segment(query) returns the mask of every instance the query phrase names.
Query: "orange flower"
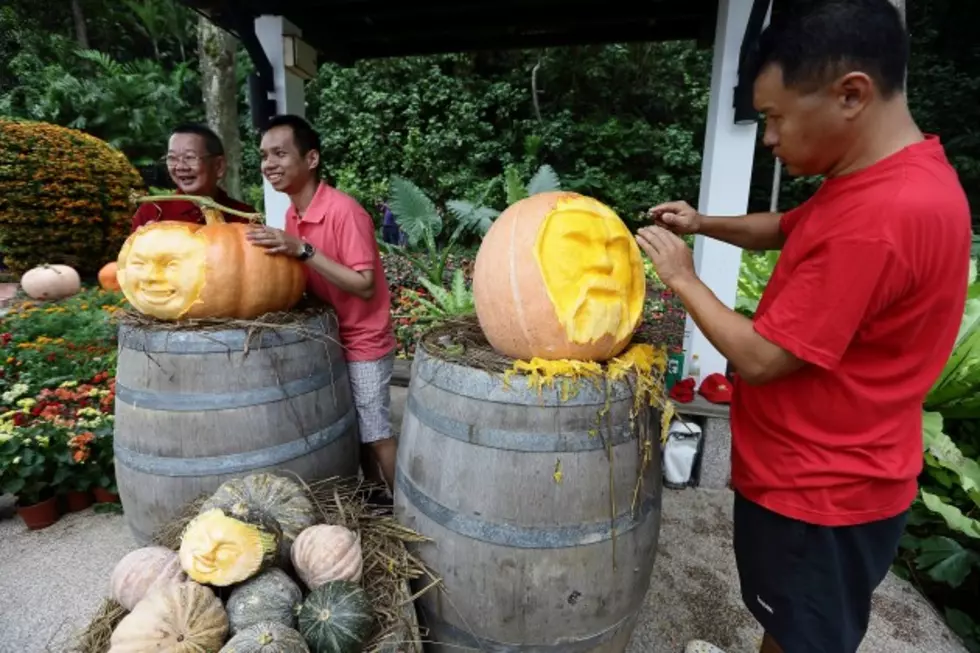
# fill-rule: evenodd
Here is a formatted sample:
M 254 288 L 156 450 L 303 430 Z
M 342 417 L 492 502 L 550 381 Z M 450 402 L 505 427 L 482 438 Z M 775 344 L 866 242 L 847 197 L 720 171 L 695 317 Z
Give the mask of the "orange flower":
M 75 463 L 82 463 L 89 457 L 89 453 L 88 449 L 77 449 L 74 453 L 72 457 Z

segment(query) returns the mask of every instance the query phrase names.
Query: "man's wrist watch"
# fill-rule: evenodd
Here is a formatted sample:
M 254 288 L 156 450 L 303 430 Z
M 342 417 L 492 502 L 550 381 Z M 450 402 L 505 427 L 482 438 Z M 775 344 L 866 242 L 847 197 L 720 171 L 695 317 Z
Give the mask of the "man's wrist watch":
M 297 257 L 300 262 L 306 261 L 312 257 L 316 253 L 316 249 L 309 242 L 304 242 L 302 249 L 300 253 Z

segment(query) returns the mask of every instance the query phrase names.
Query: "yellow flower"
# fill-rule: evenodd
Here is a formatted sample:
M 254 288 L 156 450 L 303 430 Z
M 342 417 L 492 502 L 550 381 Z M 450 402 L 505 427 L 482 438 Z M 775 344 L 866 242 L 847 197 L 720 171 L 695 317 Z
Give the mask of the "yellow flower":
M 79 384 L 78 383 L 77 381 L 66 381 L 62 383 L 61 383 L 59 387 L 62 388 L 68 388 L 75 387 Z
M 22 398 L 17 401 L 16 404 L 19 407 L 23 409 L 28 409 L 32 407 L 36 404 L 36 400 L 32 398 Z
M 37 436 L 36 439 L 37 443 L 43 448 L 49 447 L 50 440 L 49 436 Z

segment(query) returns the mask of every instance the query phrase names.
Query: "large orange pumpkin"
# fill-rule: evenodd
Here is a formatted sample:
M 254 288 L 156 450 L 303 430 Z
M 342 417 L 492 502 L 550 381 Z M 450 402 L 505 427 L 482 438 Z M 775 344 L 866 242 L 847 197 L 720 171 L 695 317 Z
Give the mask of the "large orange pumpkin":
M 473 287 L 475 306 L 480 325 L 490 345 L 498 352 L 516 359 L 540 358 L 603 361 L 616 356 L 627 346 L 641 320 L 646 286 L 640 250 L 628 228 L 611 208 L 592 198 L 577 193 L 556 191 L 537 194 L 511 205 L 498 218 L 484 237 L 475 261 Z
M 207 224 L 201 225 L 171 221 L 156 222 L 141 227 L 129 236 L 120 251 L 117 261 L 117 279 L 126 298 L 138 312 L 164 320 L 207 318 L 251 319 L 268 312 L 290 310 L 301 298 L 305 289 L 305 269 L 302 263 L 292 257 L 267 254 L 265 249 L 251 244 L 245 237 L 251 226 L 240 223 L 225 223 L 218 211 L 204 208 Z
M 118 291 L 120 288 L 117 277 L 117 261 L 110 261 L 101 268 L 98 274 L 98 280 L 102 288 L 106 290 Z

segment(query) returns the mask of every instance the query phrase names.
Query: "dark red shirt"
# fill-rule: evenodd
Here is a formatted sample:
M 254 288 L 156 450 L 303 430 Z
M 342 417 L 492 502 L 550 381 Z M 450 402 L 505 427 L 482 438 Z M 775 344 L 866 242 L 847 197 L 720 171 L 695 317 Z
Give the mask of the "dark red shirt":
M 132 218 L 131 231 L 135 231 L 139 227 L 152 222 L 165 221 L 176 221 L 201 224 L 205 223 L 203 214 L 198 206 L 189 200 L 173 200 L 142 204 Z M 220 189 L 213 199 L 218 203 L 229 208 L 240 211 L 253 213 L 257 210 L 249 205 L 232 198 Z M 227 222 L 248 222 L 249 219 L 221 212 Z
M 733 435 L 732 484 L 743 496 L 779 514 L 814 524 L 831 526 L 859 524 L 895 516 L 908 508 L 917 493 L 917 478 L 923 465 L 922 403 L 950 355 L 963 315 L 968 278 L 971 241 L 970 213 L 965 193 L 937 138 L 929 137 L 865 169 L 826 181 L 810 200 L 781 217 L 787 239 L 754 318 L 756 332 L 810 364 L 796 372 L 762 386 L 749 386 L 736 377 L 731 414 Z

